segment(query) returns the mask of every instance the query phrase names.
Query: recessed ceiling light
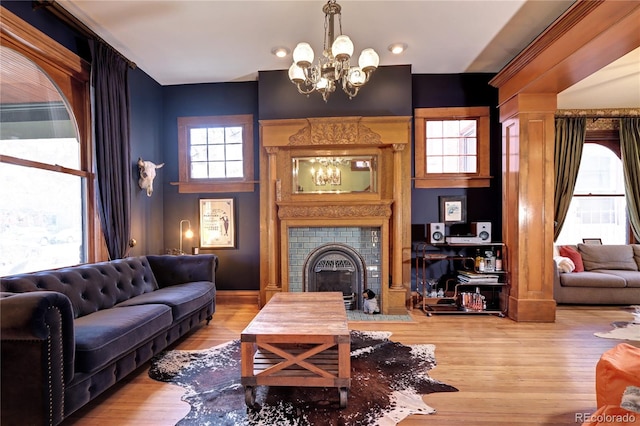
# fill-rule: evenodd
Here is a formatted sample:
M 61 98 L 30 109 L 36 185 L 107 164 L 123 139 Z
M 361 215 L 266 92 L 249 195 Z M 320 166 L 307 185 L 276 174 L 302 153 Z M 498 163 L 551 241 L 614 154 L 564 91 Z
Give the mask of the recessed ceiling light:
M 403 52 L 408 47 L 406 43 L 394 43 L 389 46 L 388 49 L 390 51 L 394 54 L 399 54 Z
M 289 55 L 290 51 L 288 48 L 284 47 L 276 47 L 271 50 L 271 53 L 280 58 L 283 58 Z

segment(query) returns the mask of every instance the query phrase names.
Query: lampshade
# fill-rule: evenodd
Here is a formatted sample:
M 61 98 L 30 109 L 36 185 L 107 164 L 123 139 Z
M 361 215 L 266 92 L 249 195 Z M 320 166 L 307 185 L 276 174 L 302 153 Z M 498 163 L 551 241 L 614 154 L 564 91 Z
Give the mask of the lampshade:
M 340 61 L 344 61 L 349 59 L 353 55 L 354 47 L 353 43 L 348 36 L 344 35 L 339 35 L 335 40 L 332 45 L 332 52 L 335 58 Z
M 312 48 L 308 43 L 304 42 L 299 42 L 293 52 L 293 62 L 300 67 L 303 68 L 309 67 L 313 63 L 314 57 L 314 52 Z
M 289 69 L 288 74 L 291 81 L 295 83 L 300 83 L 304 81 L 306 77 L 305 78 L 304 70 L 294 63 Z
M 359 65 L 362 70 L 366 72 L 372 71 L 378 68 L 379 62 L 379 57 L 377 53 L 371 48 L 367 48 L 362 51 L 359 58 Z

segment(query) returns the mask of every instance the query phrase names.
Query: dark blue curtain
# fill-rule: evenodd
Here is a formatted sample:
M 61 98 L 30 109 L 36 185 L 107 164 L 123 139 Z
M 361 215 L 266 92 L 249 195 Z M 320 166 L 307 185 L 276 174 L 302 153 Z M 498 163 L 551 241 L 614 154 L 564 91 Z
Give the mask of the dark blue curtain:
M 130 131 L 129 124 L 130 105 L 128 90 L 128 62 L 109 46 L 100 41 L 93 41 L 92 46 L 92 76 L 94 127 L 98 197 L 100 219 L 110 259 L 116 259 L 126 257 L 129 251 L 130 225 L 130 191 L 131 169 L 129 138 Z

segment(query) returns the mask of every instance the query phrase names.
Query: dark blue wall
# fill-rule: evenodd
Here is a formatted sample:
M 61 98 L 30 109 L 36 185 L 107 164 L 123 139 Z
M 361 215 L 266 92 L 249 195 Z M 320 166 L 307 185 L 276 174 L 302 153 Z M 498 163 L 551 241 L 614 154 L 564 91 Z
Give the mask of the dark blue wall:
M 129 255 L 159 254 L 163 252 L 164 245 L 163 194 L 163 176 L 166 172 L 164 167 L 156 170 L 157 176 L 154 182 L 154 192 L 152 197 L 148 197 L 145 190 L 141 189 L 138 184 L 139 171 L 136 162 L 139 157 L 157 164 L 164 162 L 162 131 L 163 115 L 163 87 L 141 70 L 129 70 L 130 105 L 131 111 L 130 135 L 131 177 L 131 237 L 138 242 L 131 250 Z
M 258 91 L 257 82 L 205 84 L 168 86 L 163 87 L 163 97 L 162 136 L 164 168 L 160 170 L 163 184 L 164 202 L 164 240 L 166 248 L 179 248 L 179 222 L 184 219 L 189 220 L 195 233 L 193 242 L 183 238 L 183 249 L 188 252 L 192 246 L 198 246 L 199 212 L 199 198 L 235 198 L 237 223 L 236 232 L 237 247 L 233 249 L 216 249 L 215 253 L 221 258 L 216 278 L 218 288 L 224 290 L 259 289 L 259 187 L 256 183 L 254 192 L 236 193 L 179 194 L 177 186 L 170 184 L 178 181 L 178 138 L 177 117 L 252 114 L 255 119 L 254 126 L 255 178 L 259 177 L 258 160 L 259 129 L 258 124 Z M 209 250 L 201 249 L 203 253 Z
M 453 74 L 413 75 L 413 108 L 460 107 L 490 106 L 490 129 L 491 147 L 490 172 L 493 177 L 489 188 L 472 188 L 412 189 L 411 203 L 413 224 L 422 226 L 427 223 L 439 221 L 438 196 L 467 195 L 467 222 L 488 221 L 492 222 L 492 241 L 501 241 L 502 217 L 501 143 L 501 127 L 497 110 L 498 91 L 488 83 L 495 74 L 472 74 Z M 468 227 L 456 226 L 452 233 L 468 233 Z M 412 176 L 416 175 L 414 171 L 415 164 L 412 164 Z
M 339 86 L 326 103 L 319 94 L 315 93 L 306 96 L 299 93 L 293 84 L 289 80 L 287 71 L 260 71 L 259 76 L 259 112 L 261 120 L 318 117 L 358 116 L 412 116 L 411 99 L 411 67 L 407 65 L 379 67 L 371 76 L 369 82 L 361 88 L 357 96 L 350 100 Z

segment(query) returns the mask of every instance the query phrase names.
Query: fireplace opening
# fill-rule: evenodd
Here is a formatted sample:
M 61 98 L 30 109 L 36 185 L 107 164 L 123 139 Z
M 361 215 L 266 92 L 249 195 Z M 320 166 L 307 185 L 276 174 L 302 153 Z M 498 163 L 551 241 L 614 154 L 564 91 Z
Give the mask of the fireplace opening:
M 324 291 L 342 292 L 346 310 L 356 310 L 362 308 L 362 293 L 366 286 L 364 273 L 365 269 L 364 261 L 357 251 L 349 246 L 341 244 L 327 244 L 318 247 L 309 254 L 304 266 L 304 290 L 309 292 Z

